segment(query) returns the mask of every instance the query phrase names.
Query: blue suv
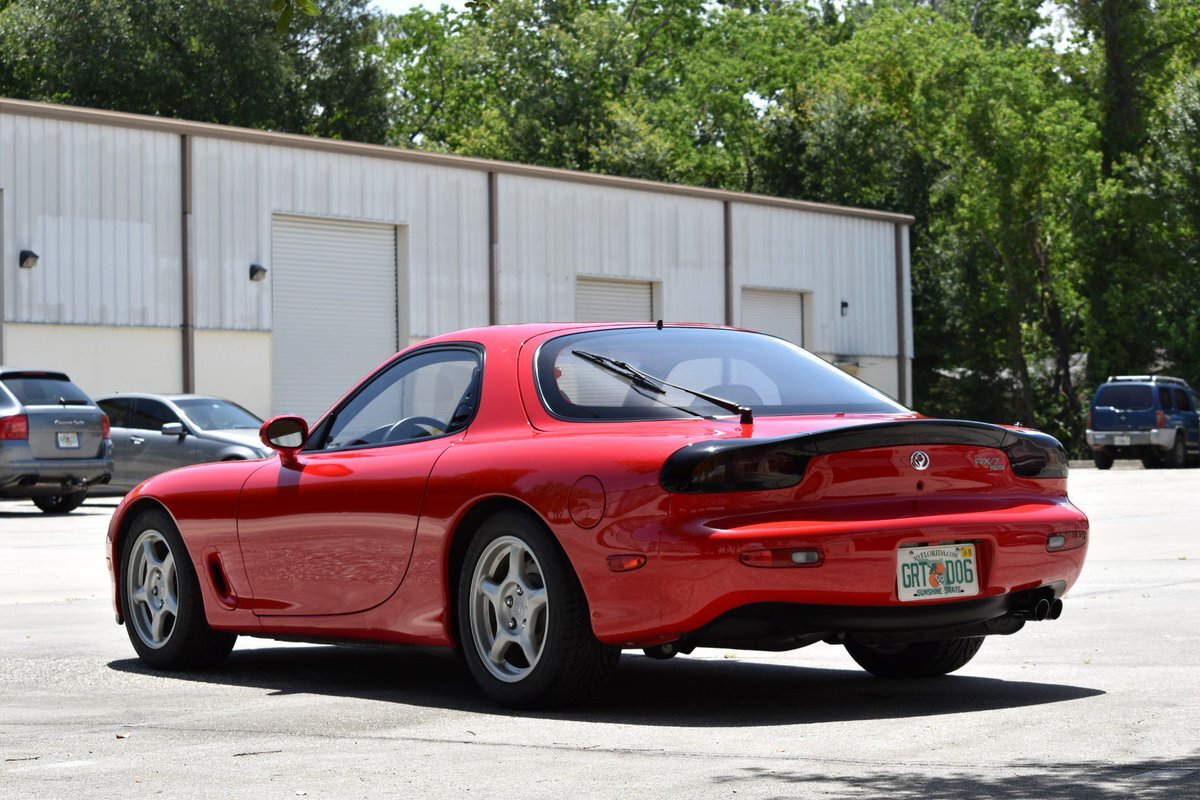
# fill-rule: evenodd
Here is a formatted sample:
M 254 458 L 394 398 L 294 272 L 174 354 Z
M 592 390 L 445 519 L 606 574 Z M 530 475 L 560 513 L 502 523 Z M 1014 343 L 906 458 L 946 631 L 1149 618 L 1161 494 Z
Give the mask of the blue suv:
M 1189 455 L 1200 454 L 1200 416 L 1197 412 L 1199 396 L 1184 380 L 1166 376 L 1112 376 L 1095 391 L 1089 411 L 1086 438 L 1096 466 L 1100 469 L 1109 469 L 1115 459 L 1140 459 L 1146 468 L 1168 467 L 1177 468 L 1185 466 Z

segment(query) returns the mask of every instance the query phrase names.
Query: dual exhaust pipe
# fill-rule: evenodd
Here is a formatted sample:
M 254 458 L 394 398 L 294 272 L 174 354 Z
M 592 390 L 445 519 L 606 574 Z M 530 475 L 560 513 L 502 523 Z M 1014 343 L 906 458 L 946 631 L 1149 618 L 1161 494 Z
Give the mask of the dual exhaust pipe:
M 1010 612 L 1011 616 L 1022 620 L 1033 621 L 1056 620 L 1061 616 L 1063 609 L 1063 600 L 1056 598 L 1050 598 L 1042 597 L 1031 603 L 1019 606 Z

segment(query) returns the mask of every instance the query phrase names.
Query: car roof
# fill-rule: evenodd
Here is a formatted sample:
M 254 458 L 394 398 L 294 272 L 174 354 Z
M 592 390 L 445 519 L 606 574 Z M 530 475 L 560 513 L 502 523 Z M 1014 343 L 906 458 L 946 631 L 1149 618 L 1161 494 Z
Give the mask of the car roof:
M 54 370 L 0 366 L 0 377 L 16 374 L 27 374 L 37 376 L 69 381 L 70 379 L 66 373 L 58 370 Z
M 220 400 L 228 402 L 223 398 L 209 395 L 189 394 L 164 394 L 141 392 L 117 392 L 97 396 L 97 401 L 122 398 L 127 399 L 153 399 L 163 401 L 175 402 L 192 399 L 205 400 Z

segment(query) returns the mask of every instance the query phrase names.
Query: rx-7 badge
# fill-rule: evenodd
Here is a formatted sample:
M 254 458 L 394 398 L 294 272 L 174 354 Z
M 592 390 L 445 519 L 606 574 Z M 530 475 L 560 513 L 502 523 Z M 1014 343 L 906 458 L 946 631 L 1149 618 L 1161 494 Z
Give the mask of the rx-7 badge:
M 999 471 L 1004 469 L 1003 461 L 1001 457 L 997 456 L 976 456 L 974 460 L 975 466 L 986 469 L 990 471 Z

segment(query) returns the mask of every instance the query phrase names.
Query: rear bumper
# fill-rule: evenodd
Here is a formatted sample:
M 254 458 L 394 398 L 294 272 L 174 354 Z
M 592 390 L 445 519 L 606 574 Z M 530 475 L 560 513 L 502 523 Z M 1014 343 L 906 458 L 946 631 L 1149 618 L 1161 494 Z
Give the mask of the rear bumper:
M 45 459 L 19 459 L 11 458 L 0 460 L 0 497 L 28 497 L 58 495 L 82 490 L 92 485 L 106 483 L 111 479 L 113 468 L 111 443 L 106 443 L 103 457 L 98 458 L 49 460 Z
M 1095 431 L 1090 429 L 1086 431 L 1086 440 L 1088 445 L 1094 448 L 1107 447 L 1144 447 L 1148 446 L 1167 449 L 1174 445 L 1177 430 L 1169 428 L 1145 431 Z
M 1008 615 L 1034 598 L 1058 599 L 1078 580 L 1088 547 L 1052 552 L 1046 548 L 1050 535 L 1088 529 L 1087 517 L 1064 498 L 1029 498 L 1025 502 L 1007 503 L 988 509 L 980 499 L 952 514 L 953 506 L 919 508 L 915 503 L 906 514 L 881 518 L 868 513 L 865 503 L 819 520 L 772 521 L 722 529 L 696 522 L 665 537 L 660 550 L 662 575 L 662 640 L 744 640 L 753 630 L 738 632 L 715 627 L 730 621 L 763 623 L 762 609 L 774 607 L 765 617 L 777 630 L 760 629 L 759 634 L 797 633 L 904 634 L 908 641 L 929 632 L 944 639 L 948 629 L 976 626 L 974 636 L 1013 630 L 979 630 L 978 624 Z M 949 542 L 974 544 L 978 549 L 979 593 L 971 597 L 900 601 L 896 590 L 899 548 Z M 817 548 L 823 553 L 820 565 L 771 568 L 753 567 L 740 562 L 741 552 L 759 548 Z

